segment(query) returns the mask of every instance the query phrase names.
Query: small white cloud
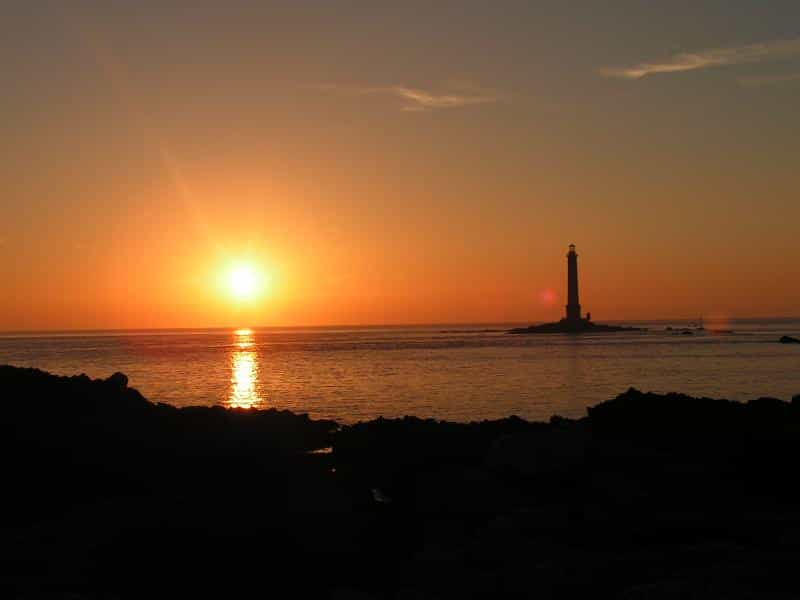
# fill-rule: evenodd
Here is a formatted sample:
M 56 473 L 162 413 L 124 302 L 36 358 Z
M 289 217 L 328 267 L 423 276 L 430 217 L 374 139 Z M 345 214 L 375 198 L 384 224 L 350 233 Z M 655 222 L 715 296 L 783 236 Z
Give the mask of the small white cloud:
M 482 93 L 475 95 L 469 95 L 462 93 L 452 93 L 438 94 L 420 89 L 411 88 L 404 86 L 396 86 L 391 89 L 391 92 L 407 101 L 410 104 L 404 108 L 409 109 L 419 109 L 452 108 L 464 106 L 496 102 L 500 99 L 498 95 Z
M 599 70 L 600 74 L 609 77 L 628 79 L 640 79 L 651 74 L 681 72 L 720 66 L 748 64 L 800 55 L 800 38 L 787 40 L 777 40 L 748 45 L 723 48 L 711 48 L 689 53 L 679 53 L 656 62 L 647 62 L 625 67 L 606 67 Z
M 444 91 L 423 89 L 405 85 L 359 86 L 329 84 L 318 87 L 325 90 L 358 95 L 379 95 L 392 96 L 403 100 L 401 110 L 409 112 L 456 108 L 460 107 L 498 102 L 505 99 L 505 95 L 472 85 L 451 85 L 451 89 Z

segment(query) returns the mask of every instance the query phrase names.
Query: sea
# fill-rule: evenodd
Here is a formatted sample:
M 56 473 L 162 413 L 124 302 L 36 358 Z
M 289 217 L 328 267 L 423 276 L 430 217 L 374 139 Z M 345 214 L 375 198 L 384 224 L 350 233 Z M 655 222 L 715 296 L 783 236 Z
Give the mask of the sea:
M 586 408 L 612 398 L 632 387 L 645 391 L 672 392 L 742 401 L 767 396 L 788 400 L 800 393 L 800 345 L 776 343 L 782 335 L 800 337 L 800 319 L 733 319 L 716 322 L 713 327 L 694 322 L 666 321 L 614 323 L 640 327 L 646 330 L 598 334 L 511 335 L 506 330 L 520 324 L 218 329 L 0 333 L 0 364 L 34 367 L 60 375 L 84 374 L 101 379 L 119 371 L 129 376 L 129 384 L 150 400 L 179 406 L 200 405 L 287 410 L 346 423 L 408 415 L 465 422 L 516 416 L 531 420 L 549 420 L 552 415 L 575 418 L 586 415 Z

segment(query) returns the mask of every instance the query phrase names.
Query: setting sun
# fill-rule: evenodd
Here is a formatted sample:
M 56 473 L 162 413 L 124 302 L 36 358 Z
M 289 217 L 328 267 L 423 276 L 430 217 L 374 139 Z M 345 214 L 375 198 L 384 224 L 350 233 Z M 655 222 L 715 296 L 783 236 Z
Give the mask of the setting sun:
M 229 269 L 227 276 L 227 288 L 229 293 L 238 300 L 252 300 L 259 296 L 265 289 L 267 281 L 266 276 L 258 268 L 251 264 L 245 263 L 235 265 Z
M 229 280 L 230 288 L 234 295 L 240 298 L 248 298 L 252 296 L 255 290 L 256 284 L 256 276 L 254 270 L 248 266 L 238 266 L 231 271 Z

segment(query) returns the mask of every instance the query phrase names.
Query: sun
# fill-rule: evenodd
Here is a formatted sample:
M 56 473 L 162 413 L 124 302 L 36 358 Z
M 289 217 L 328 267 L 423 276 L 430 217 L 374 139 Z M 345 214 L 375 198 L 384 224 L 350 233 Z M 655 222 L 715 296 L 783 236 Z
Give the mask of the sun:
M 246 305 L 254 306 L 273 294 L 274 282 L 274 272 L 267 268 L 267 264 L 261 261 L 247 257 L 236 259 L 230 259 L 218 264 L 214 270 L 216 274 L 216 285 L 220 298 L 230 302 L 239 309 L 244 309 Z
M 259 286 L 259 278 L 257 270 L 251 265 L 243 264 L 234 266 L 230 271 L 228 278 L 228 286 L 232 295 L 238 299 L 243 300 L 248 300 L 253 298 L 257 293 Z

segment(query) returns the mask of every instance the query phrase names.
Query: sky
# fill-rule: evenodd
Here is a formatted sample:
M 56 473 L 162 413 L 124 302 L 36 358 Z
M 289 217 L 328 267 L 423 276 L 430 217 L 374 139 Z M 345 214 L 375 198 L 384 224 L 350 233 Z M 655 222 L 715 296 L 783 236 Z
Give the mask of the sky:
M 792 1 L 539 2 L 533 1 L 313 1 L 5 1 L 0 22 L 0 330 L 497 322 L 519 323 L 558 319 L 565 309 L 567 245 L 575 243 L 580 257 L 581 304 L 597 320 L 798 315 L 800 303 L 800 167 L 800 2 Z M 253 297 L 236 297 L 225 283 L 228 272 L 243 265 L 254 270 L 261 284 Z

